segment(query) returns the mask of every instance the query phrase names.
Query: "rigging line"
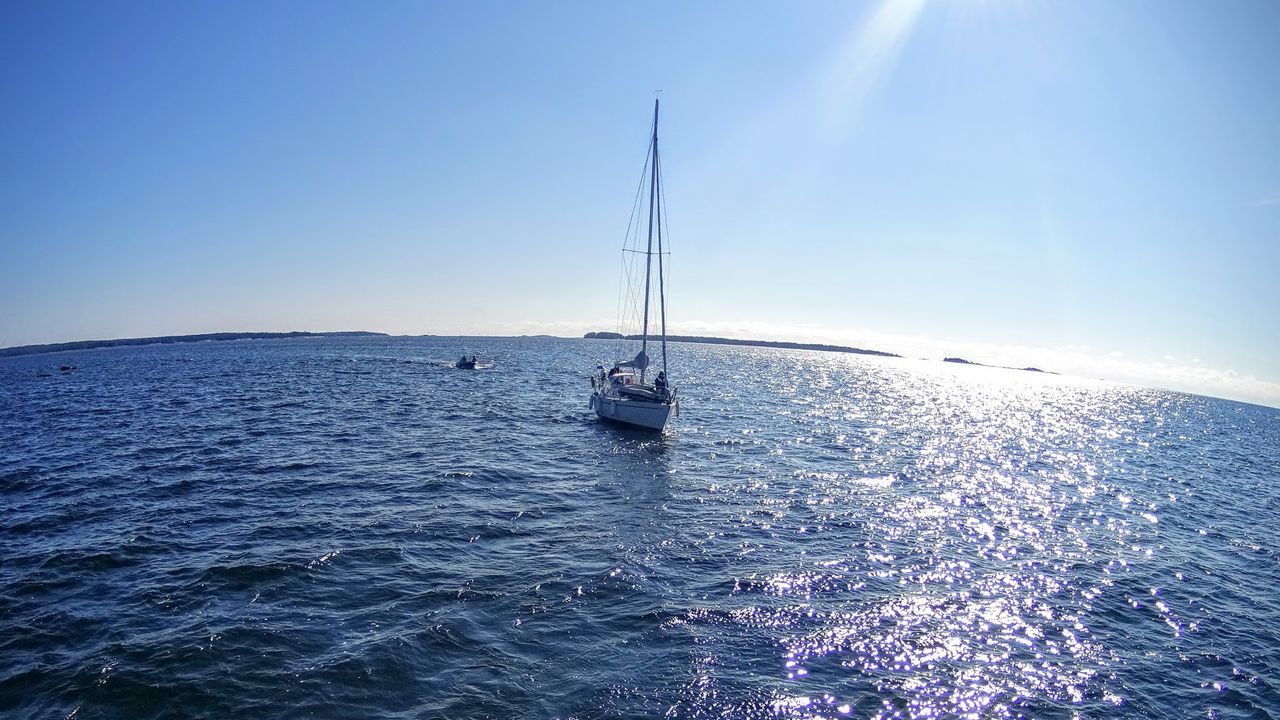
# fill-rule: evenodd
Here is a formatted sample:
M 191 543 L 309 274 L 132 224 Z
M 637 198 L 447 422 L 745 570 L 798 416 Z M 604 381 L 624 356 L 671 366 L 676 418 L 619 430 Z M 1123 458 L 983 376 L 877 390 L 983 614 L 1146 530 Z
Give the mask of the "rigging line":
M 667 293 L 666 286 L 667 276 L 671 271 L 671 264 L 663 262 L 663 255 L 671 256 L 671 220 L 668 216 L 667 203 L 667 183 L 662 180 L 662 156 L 656 147 L 654 147 L 654 162 L 658 168 L 658 201 L 661 209 L 658 214 L 658 293 L 659 301 L 662 306 L 662 372 L 667 373 Z M 672 381 L 668 374 L 667 383 Z M 666 245 L 662 244 L 666 239 Z
M 648 222 L 648 234 L 644 289 L 644 316 L 642 334 L 642 344 L 641 353 L 645 354 L 647 350 L 649 319 L 649 302 L 650 298 L 653 239 L 655 213 L 655 198 L 657 178 L 659 101 L 655 98 L 653 121 Z M 643 384 L 645 374 L 644 369 L 641 368 L 640 379 Z
M 627 251 L 634 227 L 638 238 L 638 223 L 640 212 L 640 202 L 644 185 L 645 176 L 648 172 L 652 148 L 651 143 L 646 149 L 645 161 L 639 178 L 631 212 L 628 219 L 628 224 L 623 243 L 623 251 Z M 621 262 L 617 308 L 617 313 L 615 319 L 617 331 L 625 336 L 624 320 L 625 308 L 631 297 L 631 292 L 624 293 L 624 288 L 630 292 L 630 272 L 624 255 Z M 621 351 L 621 343 L 615 347 L 615 356 Z
M 665 195 L 665 182 L 659 185 L 660 200 L 662 208 L 662 212 L 659 217 L 660 225 L 660 231 L 666 240 L 665 251 L 660 252 L 660 269 L 662 264 L 662 260 L 661 255 L 671 256 L 668 207 Z M 664 342 L 665 340 L 665 290 L 662 294 L 662 311 L 664 327 Z M 665 353 L 665 344 L 664 347 L 664 371 L 666 370 Z M 667 274 L 669 275 L 670 268 L 668 261 L 666 269 Z M 660 273 L 660 285 L 664 281 Z M 661 168 L 659 165 L 659 170 L 661 173 Z
M 659 189 L 661 196 L 661 200 L 664 210 L 661 219 L 667 241 L 665 255 L 671 255 L 669 225 L 669 218 L 666 210 L 667 204 L 665 193 L 665 184 L 662 184 Z
M 663 225 L 662 218 L 665 211 L 665 197 L 664 188 L 661 182 L 661 166 L 660 153 L 655 143 L 654 153 L 655 177 L 659 179 L 656 185 L 658 197 L 658 264 L 659 298 L 661 325 L 661 349 L 663 366 L 662 371 L 665 378 L 667 371 L 667 349 L 664 278 L 662 253 Z
M 624 259 L 626 270 L 625 280 L 627 284 L 628 293 L 623 304 L 622 309 L 629 334 L 635 334 L 639 328 L 640 293 L 639 282 L 640 278 L 637 268 L 636 250 L 629 253 L 624 253 Z M 633 247 L 639 245 L 640 241 L 639 229 L 640 223 L 640 214 L 643 210 L 643 206 L 637 203 L 635 222 L 628 240 Z M 646 156 L 644 171 L 645 175 L 649 175 L 649 165 L 651 158 Z
M 625 302 L 620 309 L 622 320 L 621 334 L 634 336 L 640 327 L 640 294 L 639 281 L 640 275 L 638 267 L 639 259 L 635 254 L 628 256 L 624 256 L 626 271 L 625 278 L 627 282 L 628 293 Z M 622 346 L 626 343 L 619 341 L 617 349 L 620 358 L 622 354 Z
M 631 232 L 634 224 L 639 219 L 640 209 L 640 201 L 645 181 L 645 177 L 648 173 L 652 150 L 651 144 L 647 149 L 644 163 L 637 187 L 637 190 L 635 195 L 626 233 L 624 235 L 624 251 L 627 247 L 626 240 L 631 237 Z M 638 236 L 638 225 L 636 229 Z
M 637 323 L 635 314 L 637 290 L 634 278 L 635 273 L 634 266 L 634 260 L 630 262 L 624 262 L 624 275 L 626 294 L 624 299 L 619 308 L 619 321 L 618 332 L 624 336 L 632 333 Z M 615 353 L 621 357 L 623 344 L 620 340 L 615 349 Z

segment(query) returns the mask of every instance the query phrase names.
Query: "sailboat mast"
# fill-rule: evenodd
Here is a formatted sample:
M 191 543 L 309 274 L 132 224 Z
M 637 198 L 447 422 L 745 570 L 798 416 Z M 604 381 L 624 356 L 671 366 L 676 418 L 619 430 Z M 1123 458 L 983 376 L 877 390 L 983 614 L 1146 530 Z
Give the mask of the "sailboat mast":
M 644 310 L 642 334 L 642 354 L 647 350 L 648 329 L 649 323 L 650 290 L 654 227 L 654 217 L 658 167 L 657 158 L 657 131 L 659 107 L 659 100 L 655 98 L 654 116 L 651 140 L 651 181 L 649 203 L 648 238 L 646 252 L 645 293 L 644 302 Z M 641 368 L 641 382 L 646 372 Z

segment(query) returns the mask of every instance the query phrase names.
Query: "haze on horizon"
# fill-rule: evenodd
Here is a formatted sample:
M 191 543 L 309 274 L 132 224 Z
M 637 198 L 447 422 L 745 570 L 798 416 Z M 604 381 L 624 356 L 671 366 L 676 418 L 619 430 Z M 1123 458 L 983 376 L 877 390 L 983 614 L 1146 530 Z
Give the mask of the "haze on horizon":
M 614 328 L 619 245 L 644 156 L 653 92 L 662 90 L 664 167 L 673 243 L 670 312 L 672 333 L 846 344 L 916 356 L 959 355 L 978 362 L 1046 369 L 1280 406 L 1280 94 L 1274 82 L 1280 71 L 1280 4 L 1140 0 L 1121 4 L 982 0 L 665 4 L 627 7 L 571 3 L 156 3 L 6 4 L 0 17 L 0 347 L 74 340 L 233 331 L 368 330 L 402 334 L 576 334 Z

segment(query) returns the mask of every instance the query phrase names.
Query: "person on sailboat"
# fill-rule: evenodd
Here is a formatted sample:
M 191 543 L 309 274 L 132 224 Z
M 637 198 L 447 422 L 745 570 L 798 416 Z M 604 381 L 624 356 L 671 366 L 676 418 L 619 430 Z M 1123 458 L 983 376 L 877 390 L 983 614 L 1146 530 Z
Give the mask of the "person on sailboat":
M 660 371 L 655 379 L 654 386 L 659 395 L 665 395 L 667 392 L 667 380 L 665 371 Z

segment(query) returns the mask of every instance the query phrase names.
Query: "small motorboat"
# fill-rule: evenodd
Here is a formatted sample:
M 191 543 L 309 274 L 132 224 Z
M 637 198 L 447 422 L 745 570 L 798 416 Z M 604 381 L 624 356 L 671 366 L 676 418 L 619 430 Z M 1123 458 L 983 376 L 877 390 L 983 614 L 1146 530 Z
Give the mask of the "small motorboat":
M 477 366 L 477 356 L 468 357 L 464 355 L 454 364 L 455 368 L 462 369 L 469 369 L 474 370 Z

